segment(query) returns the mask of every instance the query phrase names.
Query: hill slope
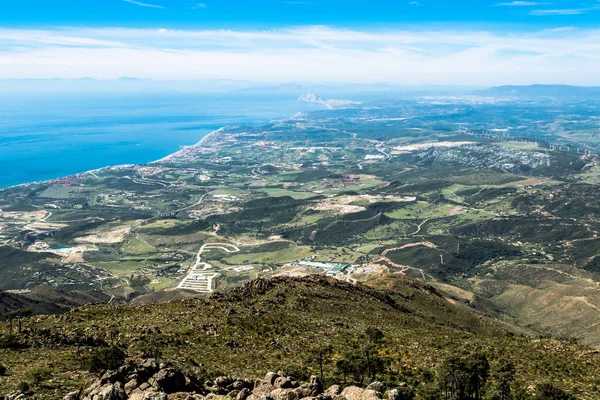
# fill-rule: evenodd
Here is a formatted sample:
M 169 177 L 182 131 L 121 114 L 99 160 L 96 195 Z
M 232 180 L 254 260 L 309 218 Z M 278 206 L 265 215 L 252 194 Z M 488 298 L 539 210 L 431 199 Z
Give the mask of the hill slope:
M 7 319 L 11 315 L 19 313 L 27 315 L 50 314 L 59 314 L 67 311 L 66 309 L 54 304 L 36 300 L 33 300 L 19 294 L 0 292 L 0 320 Z
M 65 292 L 47 285 L 41 285 L 32 289 L 30 292 L 19 294 L 4 292 L 0 292 L 0 320 L 8 319 L 12 315 L 29 315 L 52 314 L 61 314 L 67 312 L 72 308 L 87 304 L 92 304 L 106 302 L 110 301 L 110 296 L 96 291 L 80 292 L 76 291 L 70 292 Z
M 593 398 L 600 356 L 587 348 L 559 340 L 534 338 L 518 335 L 494 321 L 448 302 L 430 286 L 401 276 L 387 276 L 374 281 L 371 286 L 351 284 L 323 277 L 312 276 L 307 278 L 280 278 L 256 280 L 230 292 L 214 294 L 209 300 L 191 299 L 168 303 L 139 306 L 123 305 L 93 305 L 80 308 L 65 315 L 37 317 L 25 320 L 23 333 L 7 344 L 6 334 L 2 342 L 20 350 L 1 349 L 0 356 L 12 376 L 0 379 L 0 392 L 15 388 L 18 382 L 30 376 L 32 369 L 48 368 L 53 379 L 37 390 L 63 394 L 90 382 L 93 377 L 84 371 L 81 360 L 96 352 L 98 346 L 116 345 L 125 350 L 129 357 L 137 359 L 160 352 L 162 359 L 170 361 L 203 379 L 225 374 L 248 377 L 258 377 L 271 370 L 284 370 L 301 377 L 319 371 L 313 355 L 315 348 L 329 348 L 323 367 L 326 380 L 333 382 L 344 380 L 339 361 L 351 359 L 362 353 L 369 336 L 365 332 L 380 330 L 384 339 L 378 338 L 377 355 L 383 366 L 376 376 L 393 384 L 404 381 L 416 387 L 433 382 L 437 368 L 446 357 L 476 351 L 486 355 L 492 365 L 511 360 L 516 366 L 519 383 L 530 384 L 546 381 L 560 382 L 586 398 Z

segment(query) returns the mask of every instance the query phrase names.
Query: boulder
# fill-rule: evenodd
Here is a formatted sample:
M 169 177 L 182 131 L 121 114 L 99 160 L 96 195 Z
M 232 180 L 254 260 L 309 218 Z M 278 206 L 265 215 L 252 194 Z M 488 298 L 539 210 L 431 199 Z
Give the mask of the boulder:
M 345 397 L 348 400 L 380 400 L 381 398 L 380 394 L 374 390 L 368 389 L 363 389 L 359 387 L 355 386 L 349 386 L 342 391 L 341 396 Z
M 385 389 L 385 384 L 379 381 L 374 381 L 368 385 L 366 389 L 369 390 L 373 390 L 378 393 L 382 394 L 385 392 L 386 388 Z
M 151 386 L 148 382 L 143 382 L 143 383 L 139 385 L 139 387 L 135 390 L 140 391 L 144 391 L 148 390 Z
M 323 392 L 323 386 L 319 378 L 318 377 L 314 375 L 310 377 L 310 383 L 307 385 L 310 392 L 309 396 L 313 397 L 316 396 L 321 395 Z
M 273 372 L 269 372 L 265 375 L 264 382 L 274 386 L 276 379 L 278 379 L 280 376 L 277 374 Z
M 297 392 L 291 389 L 287 389 L 279 388 L 274 390 L 270 393 L 270 397 L 271 397 L 276 400 L 299 400 L 301 397 Z
M 84 400 L 127 400 L 127 395 L 123 389 L 121 384 L 118 382 L 113 384 L 109 383 L 102 386 L 93 391 L 84 398 Z
M 234 382 L 234 379 L 230 377 L 224 376 L 223 376 L 216 378 L 214 381 L 214 386 L 222 388 L 226 388 Z
M 136 378 L 130 380 L 125 383 L 124 388 L 125 392 L 128 394 L 132 393 L 132 392 L 140 386 L 140 384 Z
M 388 400 L 401 400 L 400 393 L 398 390 L 399 389 L 393 389 L 389 391 L 387 397 Z
M 220 396 L 225 396 L 229 392 L 227 388 L 215 386 L 211 387 L 209 389 L 211 393 L 212 394 Z
M 298 383 L 289 378 L 284 376 L 280 376 L 275 380 L 274 387 L 278 389 L 292 389 L 298 387 Z
M 269 395 L 271 391 L 275 390 L 274 386 L 267 382 L 260 382 L 262 383 L 256 385 L 253 390 L 252 395 L 257 398 L 256 399 L 260 399 L 262 397 L 267 396 Z
M 171 393 L 182 392 L 186 391 L 187 387 L 186 378 L 184 374 L 179 370 L 171 368 L 166 368 L 156 372 L 148 382 L 155 388 L 168 394 Z
M 328 396 L 332 397 L 340 395 L 342 391 L 342 389 L 340 385 L 332 385 L 323 393 L 327 396 Z
M 240 391 L 244 389 L 245 388 L 250 390 L 253 389 L 254 385 L 251 381 L 243 379 L 236 379 L 231 385 L 234 390 L 238 390 Z
M 79 400 L 80 398 L 80 391 L 74 391 L 66 394 L 63 398 L 63 400 Z
M 118 371 L 116 371 L 109 370 L 104 373 L 100 379 L 100 385 L 111 384 L 113 384 L 117 382 L 123 378 L 123 374 L 122 376 Z
M 9 393 L 5 398 L 5 400 L 29 400 L 30 398 L 28 395 L 20 391 L 16 391 Z
M 162 392 L 146 392 L 142 393 L 136 393 L 129 396 L 129 400 L 168 400 L 168 397 L 166 393 Z
M 158 372 L 158 366 L 155 359 L 146 359 L 139 365 L 138 365 L 136 369 L 142 380 L 146 380 L 157 372 Z
M 117 371 L 120 375 L 125 376 L 129 375 L 130 373 L 135 372 L 135 368 L 131 365 L 125 365 L 123 366 L 119 367 Z
M 238 394 L 236 397 L 236 400 L 247 400 L 250 395 L 251 395 L 251 391 L 247 388 L 243 388 Z
M 195 393 L 174 393 L 176 394 L 172 394 L 168 395 L 168 399 L 171 400 L 205 400 L 205 397 L 199 394 Z

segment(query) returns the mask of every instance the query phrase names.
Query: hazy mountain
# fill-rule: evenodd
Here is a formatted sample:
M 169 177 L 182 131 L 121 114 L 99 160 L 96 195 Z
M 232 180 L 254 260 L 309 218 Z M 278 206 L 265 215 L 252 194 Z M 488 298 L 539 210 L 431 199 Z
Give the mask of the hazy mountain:
M 541 98 L 564 99 L 573 99 L 600 98 L 600 87 L 587 87 L 579 86 L 557 85 L 533 85 L 529 86 L 503 86 L 495 87 L 479 92 L 486 95 L 494 96 L 528 98 Z

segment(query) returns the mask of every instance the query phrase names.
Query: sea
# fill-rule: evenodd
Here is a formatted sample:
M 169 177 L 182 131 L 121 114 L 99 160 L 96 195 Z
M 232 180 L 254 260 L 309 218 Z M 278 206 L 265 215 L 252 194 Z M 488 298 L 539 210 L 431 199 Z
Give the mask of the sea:
M 57 178 L 102 167 L 126 164 L 142 164 L 162 158 L 178 150 L 183 146 L 195 144 L 209 133 L 224 126 L 257 124 L 290 117 L 301 111 L 323 110 L 324 106 L 298 101 L 299 93 L 255 94 L 234 93 L 212 94 L 166 93 L 136 93 L 132 94 L 50 94 L 28 95 L 22 94 L 0 95 L 0 187 L 7 187 L 20 184 Z

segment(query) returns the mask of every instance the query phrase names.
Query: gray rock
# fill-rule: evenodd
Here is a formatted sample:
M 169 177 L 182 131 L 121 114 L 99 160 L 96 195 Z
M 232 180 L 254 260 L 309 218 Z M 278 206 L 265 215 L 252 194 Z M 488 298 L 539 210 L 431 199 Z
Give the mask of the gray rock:
M 84 400 L 126 400 L 127 396 L 120 383 L 118 382 L 113 384 L 109 383 L 100 387 L 94 391 L 84 398 Z
M 131 373 L 134 372 L 135 368 L 133 366 L 129 365 L 125 365 L 118 368 L 117 372 L 123 376 L 126 376 Z
M 270 384 L 270 385 L 274 385 L 276 380 L 277 379 L 281 376 L 273 372 L 269 372 L 265 375 L 264 382 Z
M 310 396 L 317 396 L 323 393 L 323 386 L 319 378 L 318 377 L 313 375 L 310 378 L 309 388 L 311 393 L 310 392 Z
M 162 392 L 146 392 L 144 393 L 138 393 L 132 394 L 129 398 L 129 400 L 168 400 L 168 396 L 166 393 Z
M 16 391 L 9 393 L 5 398 L 5 400 L 29 400 L 30 398 L 24 393 L 20 391 Z
M 295 394 L 291 389 L 287 389 L 279 388 L 272 391 L 271 390 L 270 397 L 271 397 L 276 400 L 296 400 L 299 398 L 297 394 Z
M 296 381 L 292 381 L 290 378 L 282 376 L 281 376 L 275 380 L 274 387 L 278 389 L 292 389 L 298 387 L 298 383 Z
M 388 400 L 400 400 L 400 392 L 397 390 L 399 389 L 393 389 L 389 391 L 387 395 Z
M 251 390 L 253 388 L 254 384 L 251 382 L 247 380 L 241 379 L 236 379 L 232 384 L 232 388 L 235 390 L 240 390 L 240 391 L 245 388 L 246 388 Z
M 145 359 L 137 368 L 138 373 L 139 373 L 142 377 L 147 378 L 153 375 L 158 371 L 158 367 L 155 359 Z
M 340 385 L 333 385 L 331 386 L 323 393 L 327 396 L 331 396 L 331 397 L 340 395 L 342 391 L 342 389 Z
M 378 393 L 383 394 L 385 391 L 385 384 L 379 381 L 374 381 L 368 385 L 366 389 L 369 390 L 373 390 Z
M 348 400 L 380 400 L 380 394 L 374 390 L 368 389 L 363 389 L 356 386 L 347 387 L 342 391 L 341 396 L 345 397 Z
M 125 392 L 128 394 L 132 393 L 135 389 L 139 387 L 140 385 L 137 379 L 132 379 L 127 382 L 124 387 Z
M 153 387 L 168 394 L 171 393 L 182 392 L 186 391 L 186 387 L 187 387 L 185 375 L 179 370 L 171 368 L 167 368 L 159 371 L 152 376 L 152 381 L 151 383 Z
M 236 400 L 247 400 L 249 396 L 250 398 L 251 392 L 248 388 L 243 388 L 238 394 L 236 397 Z
M 63 398 L 63 400 L 79 400 L 80 396 L 80 391 L 76 391 L 66 394 Z
M 234 382 L 235 381 L 231 378 L 226 376 L 222 376 L 217 378 L 214 380 L 214 386 L 216 386 L 222 388 L 226 388 Z
M 205 400 L 207 399 L 203 396 L 199 394 L 195 393 L 178 393 L 176 394 L 172 394 L 172 399 L 177 400 Z
M 114 384 L 122 378 L 122 376 L 118 371 L 108 370 L 102 376 L 100 380 L 100 385 L 110 384 Z

